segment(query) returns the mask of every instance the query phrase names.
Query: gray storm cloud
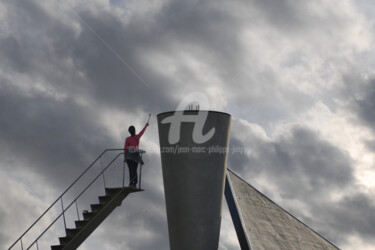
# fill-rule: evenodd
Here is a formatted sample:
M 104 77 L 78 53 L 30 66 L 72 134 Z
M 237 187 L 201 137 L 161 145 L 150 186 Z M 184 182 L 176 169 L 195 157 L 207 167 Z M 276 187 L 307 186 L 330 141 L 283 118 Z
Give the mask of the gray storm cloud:
M 25 0 L 0 1 L 0 160 L 2 189 L 0 195 L 0 247 L 6 249 L 89 163 L 106 148 L 123 146 L 123 139 L 113 135 L 127 136 L 126 129 L 131 124 L 143 124 L 143 115 L 175 109 L 183 97 L 194 91 L 200 91 L 209 98 L 213 109 L 218 108 L 232 114 L 234 118 L 231 134 L 231 146 L 241 146 L 251 150 L 251 154 L 229 154 L 228 166 L 316 230 L 341 247 L 349 249 L 353 247 L 352 236 L 373 247 L 374 210 L 373 191 L 364 192 L 357 177 L 358 163 L 345 147 L 322 135 L 323 128 L 307 126 L 299 120 L 319 103 L 323 103 L 333 114 L 338 115 L 338 109 L 350 112 L 357 120 L 349 119 L 346 126 L 358 126 L 374 133 L 374 84 L 358 73 L 358 67 L 367 70 L 367 61 L 363 61 L 363 53 L 373 55 L 371 28 L 368 24 L 375 18 L 353 1 L 321 1 L 313 3 L 271 0 L 261 1 L 204 2 L 200 1 L 163 1 L 152 3 L 140 1 L 88 1 L 84 4 L 78 1 L 61 2 Z M 168 249 L 168 238 L 159 154 L 152 146 L 158 144 L 155 128 L 151 128 L 142 143 L 150 148 L 148 155 L 149 166 L 144 173 L 146 192 L 129 198 L 81 248 L 88 249 Z M 222 232 L 221 249 L 236 249 L 232 232 Z M 373 137 L 361 142 L 373 153 L 375 147 Z M 275 133 L 287 122 L 294 125 Z M 253 127 L 258 126 L 266 132 L 266 137 Z M 125 121 L 121 129 L 112 125 Z M 244 125 L 244 119 L 252 126 Z

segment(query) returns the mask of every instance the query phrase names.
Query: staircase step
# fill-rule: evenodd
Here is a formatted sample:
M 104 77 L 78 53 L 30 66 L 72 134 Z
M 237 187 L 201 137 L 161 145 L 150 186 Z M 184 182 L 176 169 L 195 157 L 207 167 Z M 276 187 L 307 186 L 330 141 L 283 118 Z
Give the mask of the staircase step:
M 91 210 L 93 213 L 99 211 L 103 206 L 103 204 L 91 204 L 90 207 L 91 205 Z
M 107 195 L 105 196 L 99 196 L 99 200 L 100 204 L 103 204 L 107 202 L 111 199 L 111 196 Z
M 79 229 L 68 229 L 70 228 L 66 229 L 66 235 L 67 237 L 71 237 L 75 236 L 78 231 L 79 233 Z
M 84 220 L 90 220 L 95 214 L 96 213 L 90 212 L 83 212 L 83 216 Z
M 87 222 L 87 221 L 82 220 L 80 221 L 75 221 L 76 228 L 79 229 L 83 227 Z
M 63 248 L 63 246 L 59 245 L 53 245 L 52 247 L 51 245 L 51 250 L 62 250 Z
M 65 237 L 60 237 L 59 239 L 60 245 L 64 246 L 62 245 L 64 245 L 72 239 L 72 237 L 67 236 Z
M 116 194 L 124 189 L 121 188 L 107 188 L 105 189 L 106 195 L 112 195 Z

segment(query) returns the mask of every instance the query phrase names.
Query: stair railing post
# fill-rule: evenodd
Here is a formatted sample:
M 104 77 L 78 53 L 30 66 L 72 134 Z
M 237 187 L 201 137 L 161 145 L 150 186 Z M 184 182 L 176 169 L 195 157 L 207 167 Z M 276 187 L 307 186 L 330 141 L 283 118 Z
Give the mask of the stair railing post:
M 64 224 L 65 231 L 67 227 L 66 226 L 66 221 L 64 208 L 63 204 L 63 200 L 61 196 L 61 198 L 60 201 L 61 199 L 62 212 Z
M 102 157 L 100 157 L 101 166 L 102 174 L 103 178 L 104 188 L 106 188 L 106 185 L 104 171 L 102 161 Z
M 20 241 L 21 245 L 21 249 L 23 250 L 23 242 L 21 237 Z
M 38 240 L 37 242 L 36 240 L 36 244 L 37 250 L 39 250 Z
M 141 182 L 142 172 L 142 168 L 143 164 L 141 163 L 144 161 L 141 161 L 140 168 L 139 184 L 139 189 L 141 189 Z M 140 154 L 141 160 L 142 158 L 142 153 L 143 155 L 142 150 Z
M 78 221 L 80 221 L 79 211 L 78 207 L 77 200 L 75 201 L 76 209 L 77 213 Z
M 125 165 L 126 165 L 124 160 L 123 167 L 123 174 L 122 187 L 125 187 Z

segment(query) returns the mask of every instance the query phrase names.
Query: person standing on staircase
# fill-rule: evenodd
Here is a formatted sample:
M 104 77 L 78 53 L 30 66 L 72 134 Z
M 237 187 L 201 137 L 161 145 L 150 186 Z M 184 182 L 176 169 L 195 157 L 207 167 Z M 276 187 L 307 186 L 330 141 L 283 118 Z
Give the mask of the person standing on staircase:
M 149 121 L 151 114 L 149 114 L 149 118 L 148 121 L 142 130 L 137 134 L 136 133 L 135 127 L 133 125 L 128 128 L 128 130 L 131 136 L 127 137 L 125 141 L 124 149 L 125 161 L 127 163 L 129 170 L 129 176 L 130 180 L 129 183 L 129 187 L 136 188 L 136 186 L 138 182 L 138 177 L 137 170 L 139 162 L 142 166 L 144 164 L 138 150 L 138 148 L 141 136 L 142 136 L 146 129 L 149 125 Z

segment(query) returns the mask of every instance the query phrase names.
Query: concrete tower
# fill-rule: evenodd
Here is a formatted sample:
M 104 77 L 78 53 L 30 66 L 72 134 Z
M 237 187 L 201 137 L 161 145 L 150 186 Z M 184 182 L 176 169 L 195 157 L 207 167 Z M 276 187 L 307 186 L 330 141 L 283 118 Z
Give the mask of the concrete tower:
M 157 116 L 161 151 L 161 157 L 168 223 L 170 246 L 171 250 L 214 250 L 218 248 L 221 220 L 221 211 L 225 181 L 227 153 L 231 115 L 225 113 L 212 111 L 175 111 L 162 113 Z

